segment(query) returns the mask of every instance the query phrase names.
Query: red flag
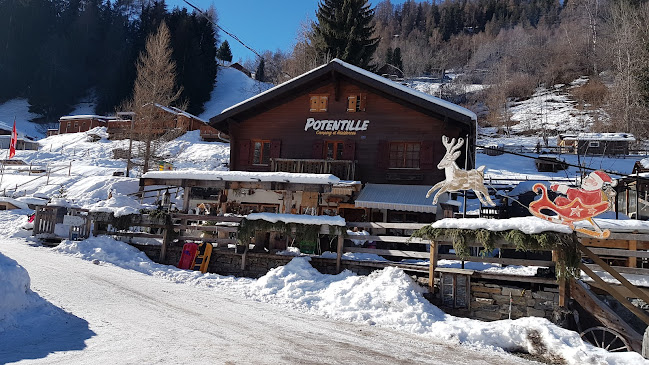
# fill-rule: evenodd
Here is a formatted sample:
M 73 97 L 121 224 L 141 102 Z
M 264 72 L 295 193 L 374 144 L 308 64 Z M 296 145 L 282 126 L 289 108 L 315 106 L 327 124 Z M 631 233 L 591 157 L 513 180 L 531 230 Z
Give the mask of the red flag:
M 15 121 L 14 119 L 14 122 L 11 139 L 9 149 L 9 155 L 8 157 L 10 158 L 14 157 L 16 152 L 17 136 Z

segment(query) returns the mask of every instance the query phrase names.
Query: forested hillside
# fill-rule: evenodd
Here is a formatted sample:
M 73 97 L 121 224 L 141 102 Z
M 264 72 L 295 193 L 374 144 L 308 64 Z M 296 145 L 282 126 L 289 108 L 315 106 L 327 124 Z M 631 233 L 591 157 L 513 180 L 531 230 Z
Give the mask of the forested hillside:
M 498 0 L 407 1 L 397 5 L 386 0 L 373 7 L 373 32 L 370 38 L 380 38 L 368 69 L 390 63 L 402 69 L 406 77 L 437 75 L 450 71 L 460 75 L 456 83 L 481 83 L 489 86 L 483 93 L 471 95 L 461 95 L 453 100 L 478 110 L 488 110 L 480 122 L 492 125 L 506 124 L 509 117 L 508 103 L 530 97 L 538 86 L 552 87 L 558 84 L 567 84 L 582 76 L 589 80 L 586 84 L 568 90 L 581 109 L 604 110 L 607 117 L 596 122 L 592 128 L 601 131 L 627 131 L 646 137 L 649 133 L 649 47 L 649 3 L 645 0 Z M 289 75 L 294 76 L 332 58 L 332 47 L 323 47 L 318 28 L 323 26 L 319 16 L 305 23 L 299 32 L 294 49 L 286 54 L 268 52 L 266 57 L 275 60 L 276 69 L 265 72 L 267 76 L 280 81 Z M 333 6 L 350 9 L 347 3 L 361 3 L 370 6 L 366 0 L 322 0 L 321 11 Z
M 167 10 L 164 1 L 118 0 L 111 1 L 103 0 L 0 0 L 0 103 L 18 97 L 27 98 L 31 106 L 30 111 L 41 115 L 40 121 L 50 123 L 70 112 L 75 104 L 88 98 L 96 98 L 96 113 L 111 113 L 132 95 L 136 59 L 143 49 L 147 36 L 157 29 L 161 21 L 165 21 L 171 32 L 171 42 L 176 65 L 178 86 L 183 88 L 181 100 L 189 102 L 188 111 L 199 114 L 213 87 L 216 74 L 216 34 L 213 25 L 202 15 L 176 9 Z M 216 15 L 212 8 L 212 20 L 216 22 Z

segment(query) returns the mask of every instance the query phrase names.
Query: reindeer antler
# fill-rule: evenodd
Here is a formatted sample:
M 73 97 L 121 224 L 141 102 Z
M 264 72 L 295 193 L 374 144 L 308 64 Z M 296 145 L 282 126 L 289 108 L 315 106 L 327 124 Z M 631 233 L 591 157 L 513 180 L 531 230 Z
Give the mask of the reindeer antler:
M 442 136 L 442 142 L 446 149 L 449 154 L 454 152 L 461 148 L 464 142 L 464 138 L 458 138 L 457 143 L 454 137 L 449 143 L 449 139 L 446 135 Z

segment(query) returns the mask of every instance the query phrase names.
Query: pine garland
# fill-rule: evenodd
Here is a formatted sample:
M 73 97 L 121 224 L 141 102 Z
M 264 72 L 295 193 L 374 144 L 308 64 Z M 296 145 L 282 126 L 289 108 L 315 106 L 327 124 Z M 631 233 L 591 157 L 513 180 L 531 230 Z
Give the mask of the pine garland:
M 560 254 L 556 266 L 557 279 L 568 278 L 577 278 L 579 274 L 579 265 L 581 256 L 576 244 L 577 239 L 575 234 L 566 234 L 555 232 L 546 232 L 535 234 L 527 234 L 518 230 L 492 231 L 485 229 L 435 228 L 431 226 L 426 226 L 412 233 L 411 237 L 434 241 L 441 238 L 448 240 L 452 243 L 457 256 L 462 259 L 469 259 L 470 253 L 467 242 L 480 242 L 488 254 L 495 249 L 496 241 L 503 240 L 514 245 L 502 248 L 513 248 L 517 251 L 524 251 L 529 252 L 557 250 Z
M 267 232 L 271 231 L 290 234 L 295 228 L 295 238 L 297 242 L 317 242 L 320 235 L 320 225 L 306 224 L 285 223 L 280 221 L 274 223 L 263 220 L 251 220 L 243 219 L 238 227 L 237 236 L 239 241 L 242 245 L 249 244 L 252 237 L 254 237 L 257 231 Z M 344 233 L 344 227 L 333 226 L 329 226 L 329 235 L 338 235 Z

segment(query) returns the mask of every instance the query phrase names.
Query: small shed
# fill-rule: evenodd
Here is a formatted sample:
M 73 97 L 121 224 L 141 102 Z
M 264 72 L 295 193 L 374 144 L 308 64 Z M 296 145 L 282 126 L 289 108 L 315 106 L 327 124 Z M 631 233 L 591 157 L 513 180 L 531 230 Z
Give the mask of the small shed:
M 379 75 L 392 80 L 403 79 L 404 77 L 403 71 L 396 67 L 396 66 L 389 64 L 384 64 L 383 66 L 378 69 L 376 73 Z
M 559 159 L 556 155 L 546 154 L 537 156 L 539 157 L 535 159 L 535 164 L 538 172 L 556 172 L 560 170 L 567 170 L 568 166 L 564 159 Z
M 566 148 L 572 147 L 572 151 L 581 155 L 605 155 L 609 156 L 616 155 L 625 155 L 629 153 L 629 144 L 635 141 L 633 134 L 625 133 L 580 133 L 576 135 L 560 135 L 559 147 Z
M 245 74 L 249 77 L 252 77 L 252 75 L 250 71 L 240 64 L 235 62 L 236 63 L 231 64 L 230 67 L 240 71 L 241 72 Z
M 0 210 L 4 210 L 25 209 L 29 209 L 28 205 L 25 203 L 12 198 L 6 197 L 0 197 Z

